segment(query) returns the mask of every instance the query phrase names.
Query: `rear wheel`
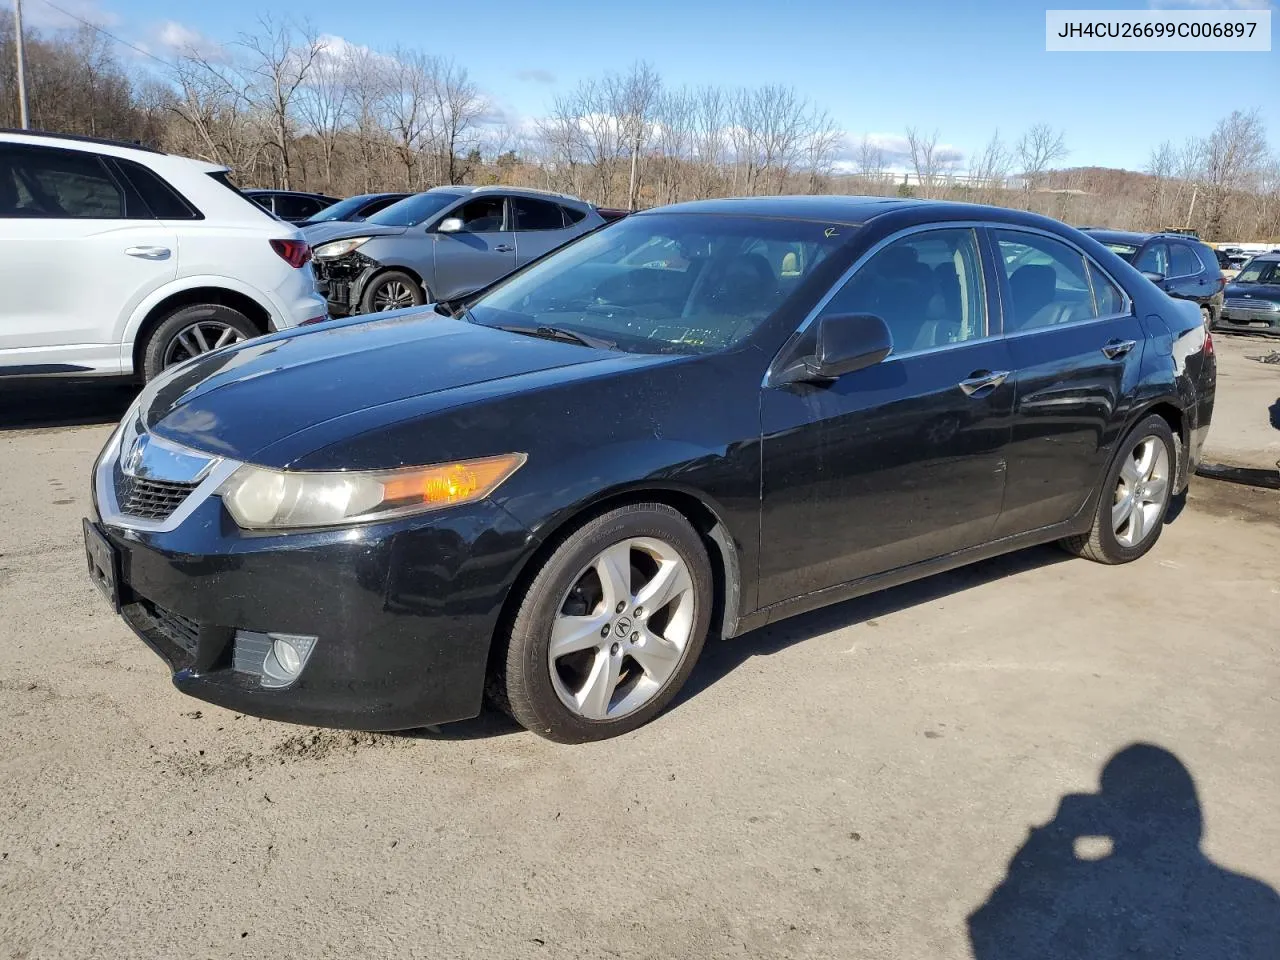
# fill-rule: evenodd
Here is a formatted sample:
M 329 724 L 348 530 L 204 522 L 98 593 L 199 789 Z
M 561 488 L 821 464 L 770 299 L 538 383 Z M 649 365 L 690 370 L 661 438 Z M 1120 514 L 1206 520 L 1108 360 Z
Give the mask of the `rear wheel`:
M 491 698 L 525 728 L 555 741 L 575 743 L 609 738 L 639 727 L 661 712 L 685 683 L 705 643 L 712 601 L 712 572 L 701 538 L 682 515 L 667 505 L 651 503 L 624 506 L 598 517 L 570 535 L 544 563 L 525 592 L 511 628 L 504 657 L 500 657 L 490 685 Z
M 406 272 L 392 270 L 376 276 L 366 289 L 361 298 L 361 313 L 374 313 L 410 307 L 424 304 L 426 300 L 425 292 L 415 279 Z
M 1150 550 L 1160 536 L 1173 490 L 1177 460 L 1175 440 L 1168 423 L 1159 415 L 1152 415 L 1137 425 L 1124 440 L 1104 482 L 1092 528 L 1088 533 L 1060 541 L 1069 552 L 1103 563 L 1118 564 L 1135 560 Z
M 166 368 L 221 347 L 258 336 L 262 333 L 249 318 L 239 311 L 221 304 L 197 304 L 179 308 L 171 313 L 152 331 L 142 351 L 142 371 L 144 379 L 149 381 Z

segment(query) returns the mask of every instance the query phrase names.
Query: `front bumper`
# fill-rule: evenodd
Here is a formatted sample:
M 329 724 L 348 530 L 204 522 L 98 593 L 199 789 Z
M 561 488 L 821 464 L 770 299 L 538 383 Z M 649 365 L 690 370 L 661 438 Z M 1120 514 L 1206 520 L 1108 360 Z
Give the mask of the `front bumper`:
M 343 257 L 313 260 L 317 290 L 325 299 L 329 313 L 339 316 L 351 315 L 357 311 L 365 283 L 379 268 L 379 264 L 357 250 Z
M 480 709 L 490 644 L 512 576 L 533 543 L 527 530 L 497 505 L 485 502 L 375 526 L 283 535 L 256 535 L 240 531 L 215 496 L 200 504 L 175 530 L 163 533 L 98 524 L 118 555 L 121 612 L 128 625 L 169 664 L 177 688 L 197 698 L 244 713 L 282 721 L 365 730 L 404 729 L 476 716 Z M 263 688 L 246 632 L 299 634 L 318 638 L 307 664 L 292 685 L 284 689 Z
M 1220 313 L 1214 326 L 1214 330 L 1221 330 L 1267 334 L 1280 334 L 1280 311 L 1245 310 L 1227 305 Z

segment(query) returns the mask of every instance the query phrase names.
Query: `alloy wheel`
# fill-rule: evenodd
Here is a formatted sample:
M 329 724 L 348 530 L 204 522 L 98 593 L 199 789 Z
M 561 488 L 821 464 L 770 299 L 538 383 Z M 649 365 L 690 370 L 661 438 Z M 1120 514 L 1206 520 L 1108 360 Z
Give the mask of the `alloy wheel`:
M 1119 474 L 1112 509 L 1112 525 L 1117 540 L 1122 546 L 1131 548 L 1139 545 L 1152 534 L 1161 520 L 1170 491 L 1170 458 L 1164 442 L 1157 436 L 1148 436 L 1141 440 L 1126 457 Z
M 414 293 L 407 283 L 397 280 L 392 280 L 379 286 L 375 291 L 371 299 L 376 312 L 403 308 L 415 305 Z
M 635 712 L 660 692 L 681 666 L 695 623 L 695 594 L 688 566 L 673 546 L 656 538 L 636 536 L 604 549 L 579 572 L 555 616 L 547 658 L 553 687 L 561 702 L 577 715 L 590 720 L 616 720 Z
M 193 323 L 179 331 L 166 348 L 162 366 L 167 367 L 225 346 L 247 340 L 245 334 L 231 325 L 215 320 L 204 320 Z

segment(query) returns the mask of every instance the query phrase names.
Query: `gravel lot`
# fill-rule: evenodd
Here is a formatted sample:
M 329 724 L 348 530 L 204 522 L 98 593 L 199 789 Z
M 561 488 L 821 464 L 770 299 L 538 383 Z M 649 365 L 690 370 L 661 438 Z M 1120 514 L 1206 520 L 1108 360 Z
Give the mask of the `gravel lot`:
M 624 739 L 582 747 L 552 746 L 492 716 L 416 735 L 351 735 L 255 720 L 184 698 L 170 687 L 163 664 L 112 615 L 84 576 L 80 537 L 90 463 L 128 399 L 127 390 L 51 388 L 0 395 L 0 444 L 0 958 L 753 957 L 980 958 L 1049 956 L 1039 938 L 1053 934 L 1064 956 L 1128 956 L 1125 937 L 1141 926 L 1152 955 L 1222 956 L 1228 930 L 1260 949 L 1230 956 L 1280 956 L 1280 824 L 1275 797 L 1280 777 L 1280 494 L 1200 480 L 1152 555 L 1132 566 L 1107 569 L 1042 547 L 820 612 L 709 648 L 686 697 L 658 722 Z M 1111 765 L 1105 802 L 1068 800 L 1054 827 L 1016 859 L 1031 826 L 1053 821 L 1064 795 L 1095 792 L 1108 759 L 1138 741 L 1170 752 L 1129 751 Z M 1073 835 L 1110 836 L 1114 853 L 1096 862 L 1071 855 Z M 1203 857 L 1195 851 L 1196 820 L 1173 757 L 1193 776 L 1204 821 Z M 1011 867 L 1013 882 L 967 925 Z
M 1218 386 L 1213 424 L 1204 451 L 1205 461 L 1228 465 L 1275 470 L 1280 459 L 1280 364 L 1262 363 L 1256 359 L 1280 350 L 1280 338 L 1221 333 L 1214 333 L 1214 341 L 1218 362 Z

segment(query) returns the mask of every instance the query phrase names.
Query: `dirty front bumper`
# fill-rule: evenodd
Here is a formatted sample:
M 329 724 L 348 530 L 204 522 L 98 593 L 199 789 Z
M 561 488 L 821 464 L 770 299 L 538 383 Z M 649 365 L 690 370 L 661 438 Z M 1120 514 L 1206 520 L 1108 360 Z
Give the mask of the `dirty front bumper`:
M 173 531 L 159 534 L 93 522 L 115 551 L 121 616 L 169 664 L 174 684 L 184 693 L 240 712 L 283 721 L 366 730 L 393 730 L 468 718 L 479 713 L 490 644 L 514 572 L 532 544 L 528 532 L 499 506 L 486 502 L 376 526 L 283 535 L 253 535 L 239 530 L 215 496 L 205 501 Z M 297 678 L 281 690 L 264 685 L 264 660 L 270 649 L 269 633 L 315 637 L 314 647 Z

